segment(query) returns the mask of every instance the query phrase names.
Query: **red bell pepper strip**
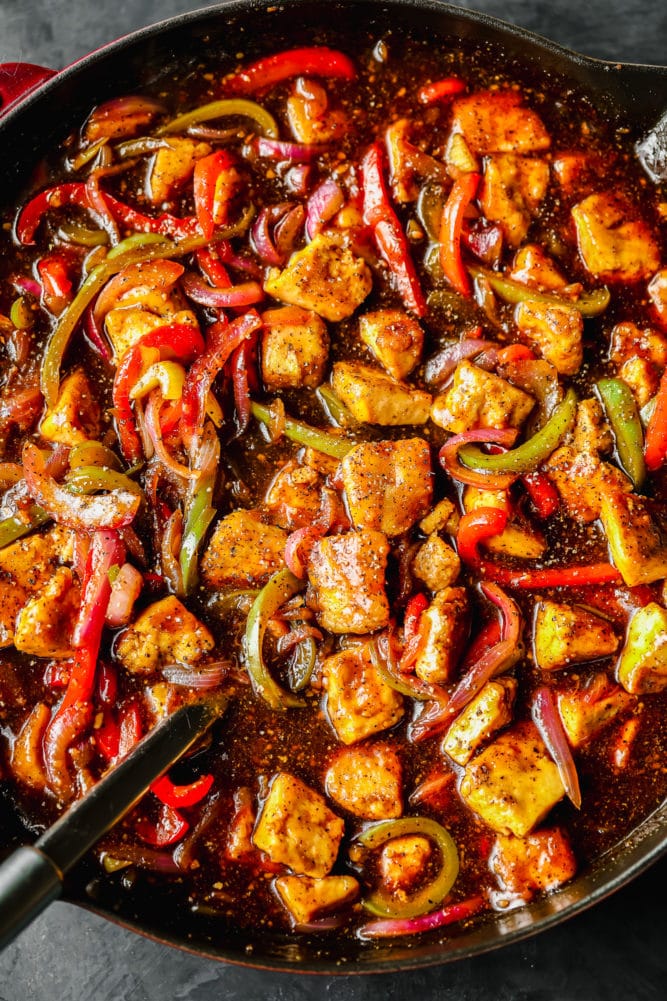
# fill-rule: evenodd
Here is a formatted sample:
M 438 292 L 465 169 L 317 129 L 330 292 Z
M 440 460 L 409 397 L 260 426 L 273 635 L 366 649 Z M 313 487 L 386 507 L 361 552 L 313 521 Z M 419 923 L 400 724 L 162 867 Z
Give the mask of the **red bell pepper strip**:
M 316 46 L 291 49 L 261 59 L 227 78 L 224 82 L 225 92 L 232 94 L 251 94 L 273 86 L 285 80 L 300 76 L 313 76 L 353 80 L 356 76 L 356 69 L 353 62 L 342 52 L 324 47 Z
M 481 558 L 478 545 L 486 539 L 499 534 L 504 530 L 507 524 L 507 513 L 499 508 L 483 507 L 467 513 L 460 519 L 456 538 L 458 553 L 464 563 L 477 567 L 481 562 Z
M 525 475 L 521 479 L 539 518 L 545 519 L 554 515 L 560 506 L 560 497 L 558 491 L 546 474 L 536 471 Z
M 119 739 L 117 752 L 115 762 L 119 762 L 123 760 L 141 738 L 143 730 L 143 724 L 140 709 L 137 703 L 133 702 L 125 706 L 121 714 L 119 725 Z
M 361 164 L 363 196 L 362 208 L 364 223 L 371 227 L 378 251 L 389 267 L 405 307 L 420 317 L 426 313 L 426 303 L 410 253 L 407 241 L 399 220 L 391 204 L 385 177 L 384 148 L 379 142 L 375 142 L 366 153 Z
M 140 838 L 149 845 L 158 848 L 164 848 L 177 842 L 183 837 L 189 828 L 188 822 L 182 817 L 178 811 L 166 805 L 162 804 L 160 808 L 159 820 L 154 823 L 147 819 L 140 820 L 135 827 Z
M 174 808 L 189 807 L 197 804 L 207 795 L 213 784 L 214 779 L 212 774 L 205 774 L 189 784 L 177 785 L 165 774 L 151 784 L 151 790 L 154 794 L 164 805 Z
M 469 298 L 471 294 L 470 280 L 461 256 L 461 234 L 464 217 L 467 208 L 476 195 L 480 177 L 479 173 L 472 172 L 462 174 L 455 180 L 443 210 L 440 234 L 440 262 L 444 275 L 453 287 L 462 295 Z
M 239 176 L 235 168 L 235 159 L 225 150 L 219 149 L 207 156 L 198 159 L 195 165 L 193 179 L 193 190 L 196 216 L 203 235 L 210 240 L 213 235 L 216 225 L 220 225 L 227 221 L 230 204 L 236 190 L 236 184 Z
M 136 232 L 154 233 L 180 240 L 189 237 L 202 235 L 197 216 L 176 217 L 168 213 L 163 213 L 156 217 L 151 217 L 144 214 L 109 194 L 105 192 L 105 199 L 116 220 L 126 228 Z
M 90 208 L 85 182 L 68 182 L 49 188 L 41 192 L 28 202 L 19 213 L 15 227 L 16 235 L 21 245 L 31 245 L 35 243 L 35 233 L 43 217 L 48 210 L 74 204 L 84 208 Z
M 42 285 L 44 303 L 51 312 L 57 316 L 72 298 L 72 282 L 68 276 L 69 263 L 65 256 L 56 252 L 40 259 L 37 263 L 37 269 Z
M 463 92 L 466 88 L 465 82 L 457 77 L 448 77 L 422 86 L 418 92 L 418 99 L 420 103 L 429 104 L 444 100 Z
M 114 761 L 118 755 L 120 736 L 120 728 L 118 723 L 112 710 L 106 709 L 103 715 L 103 720 L 102 724 L 95 732 L 95 742 L 105 760 L 110 763 Z
M 422 613 L 428 606 L 428 600 L 424 594 L 418 593 L 409 600 L 405 610 L 404 621 L 404 639 L 406 643 L 418 634 Z
M 646 466 L 649 471 L 654 472 L 662 466 L 667 456 L 667 371 L 662 377 L 655 401 L 655 407 L 646 429 L 644 458 Z
M 96 658 L 99 650 L 108 601 L 111 593 L 111 584 L 109 578 L 109 572 L 114 565 L 119 567 L 125 562 L 125 547 L 117 531 L 99 531 L 94 534 L 87 560 L 82 583 L 80 609 L 73 633 L 73 642 L 75 647 L 91 650 Z
M 244 431 L 247 427 L 251 417 L 250 381 L 249 377 L 252 363 L 253 345 L 249 338 L 235 350 L 232 356 L 231 366 L 233 389 L 237 423 L 240 432 Z
M 196 257 L 201 271 L 212 287 L 219 288 L 228 288 L 232 285 L 232 281 L 227 270 L 218 255 L 214 254 L 209 248 L 200 248 L 196 253 Z

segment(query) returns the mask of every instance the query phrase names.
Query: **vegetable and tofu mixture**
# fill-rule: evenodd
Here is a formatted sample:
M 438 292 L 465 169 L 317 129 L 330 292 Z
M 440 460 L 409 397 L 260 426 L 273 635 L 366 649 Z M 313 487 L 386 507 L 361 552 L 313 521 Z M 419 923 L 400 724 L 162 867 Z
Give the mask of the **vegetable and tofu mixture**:
M 168 74 L 147 94 L 126 94 L 99 105 L 39 166 L 19 208 L 5 213 L 0 256 L 1 347 L 0 692 L 3 791 L 37 831 L 112 768 L 163 715 L 211 690 L 226 692 L 231 706 L 211 739 L 173 769 L 96 849 L 97 883 L 122 899 L 167 883 L 190 910 L 234 926 L 378 939 L 464 925 L 483 912 L 519 906 L 566 883 L 652 811 L 665 794 L 665 690 L 667 686 L 667 370 L 667 192 L 641 173 L 625 130 L 557 81 L 523 75 L 510 61 L 388 36 L 343 52 L 321 44 Z

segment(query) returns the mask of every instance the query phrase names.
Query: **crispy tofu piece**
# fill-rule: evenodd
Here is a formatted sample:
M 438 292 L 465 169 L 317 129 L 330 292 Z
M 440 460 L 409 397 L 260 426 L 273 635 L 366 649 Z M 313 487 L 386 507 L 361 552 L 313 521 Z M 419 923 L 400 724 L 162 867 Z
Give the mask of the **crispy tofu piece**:
M 380 872 L 383 882 L 390 891 L 406 891 L 419 882 L 433 853 L 433 849 L 430 840 L 422 835 L 407 835 L 394 838 L 385 843 L 380 856 Z
M 432 472 L 429 446 L 422 438 L 362 443 L 351 449 L 341 462 L 341 475 L 351 519 L 355 527 L 381 531 L 390 536 L 401 535 L 428 512 L 432 499 Z
M 88 380 L 83 370 L 77 369 L 63 380 L 60 387 L 57 400 L 53 408 L 48 409 L 40 424 L 40 434 L 47 440 L 72 447 L 84 441 L 98 438 L 100 431 L 100 408 L 93 394 Z
M 223 517 L 218 523 L 202 558 L 200 567 L 203 581 L 209 588 L 238 587 L 253 585 L 261 585 L 267 582 L 270 576 L 284 566 L 284 549 L 288 534 L 277 526 L 264 524 L 258 511 L 238 509 Z
M 340 399 L 359 421 L 383 426 L 425 424 L 429 417 L 432 399 L 430 394 L 420 390 L 412 389 L 376 369 L 354 362 L 338 362 L 333 365 L 332 387 Z
M 445 161 L 449 174 L 455 178 L 462 174 L 480 171 L 479 158 L 473 154 L 462 133 L 450 133 L 445 150 Z
M 279 772 L 275 776 L 257 822 L 252 839 L 255 846 L 266 854 L 272 862 L 286 865 L 295 873 L 313 877 L 325 877 L 334 865 L 344 830 L 344 821 L 330 810 L 323 797 L 295 776 L 285 772 Z
M 429 589 L 434 592 L 444 589 L 455 583 L 460 573 L 461 564 L 458 555 L 451 546 L 434 533 L 421 545 L 414 558 L 412 568 L 414 575 L 426 584 Z
M 304 80 L 301 89 L 299 83 L 287 100 L 286 107 L 288 123 L 297 142 L 310 145 L 333 142 L 341 138 L 349 128 L 347 116 L 343 110 L 329 107 L 328 96 L 321 84 L 313 80 Z M 313 107 L 317 103 L 317 110 Z
M 490 857 L 490 869 L 497 876 L 502 889 L 529 902 L 535 893 L 552 891 L 566 882 L 576 874 L 577 864 L 567 836 L 560 828 L 555 827 L 538 831 L 524 838 L 517 838 L 510 835 L 498 835 Z
M 509 153 L 490 156 L 486 160 L 480 199 L 483 214 L 488 220 L 499 223 L 509 247 L 516 247 L 524 240 L 533 217 L 537 211 L 546 193 L 549 179 L 549 165 L 541 159 L 518 156 Z
M 463 134 L 470 149 L 477 154 L 508 153 L 523 154 L 548 149 L 551 144 L 550 137 L 537 113 L 521 104 L 521 96 L 517 91 L 504 90 L 480 92 L 457 98 L 452 105 L 452 132 Z
M 509 276 L 512 280 L 546 291 L 558 291 L 568 284 L 553 261 L 539 244 L 526 244 L 517 251 L 512 264 L 512 269 Z
M 619 376 L 625 380 L 633 391 L 639 407 L 642 407 L 656 394 L 662 373 L 667 365 L 667 337 L 660 333 L 649 328 L 640 329 L 637 325 L 631 322 L 623 322 L 615 325 L 611 333 L 609 357 L 619 366 Z
M 643 608 L 637 611 L 630 622 L 624 647 L 621 654 L 617 668 L 617 679 L 626 691 L 634 695 L 650 694 L 663 691 L 667 686 L 667 611 L 655 602 L 651 602 Z
M 596 277 L 608 281 L 631 282 L 649 278 L 660 266 L 660 248 L 648 224 L 638 216 L 637 211 L 622 194 L 610 191 L 590 195 L 572 208 L 580 256 L 587 270 Z
M 424 342 L 424 333 L 418 321 L 404 311 L 396 309 L 384 309 L 365 314 L 359 318 L 359 329 L 361 340 L 367 345 L 390 376 L 397 380 L 405 379 L 420 361 Z
M 435 424 L 455 434 L 475 428 L 495 428 L 520 427 L 534 406 L 533 398 L 504 379 L 480 368 L 467 361 L 460 362 L 455 371 L 452 384 L 445 394 L 437 396 L 433 402 L 431 418 Z
M 611 451 L 614 443 L 612 432 L 606 420 L 602 406 L 595 396 L 578 402 L 573 437 L 574 447 L 576 451 L 586 452 L 592 455 Z
M 181 309 L 173 297 L 163 297 L 160 309 L 154 311 L 142 305 L 125 306 L 112 309 L 105 318 L 105 329 L 114 350 L 114 358 L 117 364 L 129 348 L 135 345 L 144 335 L 157 328 L 170 323 L 179 324 L 187 324 L 197 328 L 198 323 L 194 313 L 188 309 Z
M 327 795 L 339 806 L 356 816 L 366 820 L 381 820 L 400 817 L 402 813 L 402 769 L 400 759 L 392 747 L 387 744 L 378 743 L 373 745 L 341 749 L 326 772 L 325 785 Z
M 385 535 L 375 530 L 361 530 L 323 538 L 317 541 L 311 550 L 308 562 L 308 572 L 317 619 L 322 627 L 336 634 L 353 633 L 361 634 L 383 628 L 389 621 L 390 610 L 385 590 L 385 573 L 389 547 Z
M 16 618 L 28 599 L 39 593 L 40 589 L 49 581 L 60 564 L 71 562 L 73 555 L 72 532 L 57 526 L 47 532 L 28 536 L 0 549 L 0 648 L 9 646 L 13 644 Z
M 16 649 L 30 655 L 42 657 L 68 657 L 72 651 L 71 637 L 80 604 L 80 591 L 70 568 L 62 566 L 58 568 L 50 579 L 40 591 L 28 600 L 19 613 L 16 619 L 14 642 Z
M 606 488 L 601 495 L 600 517 L 607 539 L 613 563 L 621 573 L 626 584 L 631 587 L 640 584 L 647 584 L 667 577 L 667 546 L 663 541 L 659 531 L 648 510 L 645 502 L 641 497 L 615 489 Z
M 608 682 L 606 674 L 600 672 L 592 677 L 585 687 L 559 693 L 557 700 L 559 713 L 571 747 L 577 748 L 586 743 L 618 715 L 627 711 L 633 706 L 634 700 L 620 687 Z
M 468 632 L 469 603 L 466 589 L 462 587 L 448 587 L 436 593 L 431 603 L 422 613 L 419 631 L 423 630 L 424 641 L 415 664 L 415 672 L 421 680 L 431 683 L 446 683 L 452 680 L 453 674 Z
M 273 268 L 263 286 L 267 293 L 280 301 L 309 310 L 332 322 L 337 322 L 350 316 L 368 295 L 372 287 L 372 274 L 366 262 L 351 251 L 344 235 L 336 232 L 319 233 L 306 247 L 292 254 L 285 268 L 281 271 Z
M 266 493 L 264 504 L 272 521 L 282 528 L 291 531 L 311 524 L 317 515 L 320 507 L 320 493 L 323 481 L 320 473 L 307 465 L 301 465 L 295 460 L 289 460 L 278 472 L 272 481 Z
M 503 733 L 467 764 L 460 786 L 460 793 L 465 803 L 491 828 L 501 834 L 511 833 L 520 838 L 525 837 L 542 821 L 564 794 L 564 787 L 557 768 L 548 753 L 534 725 L 526 721 Z
M 466 765 L 477 749 L 497 731 L 511 722 L 513 705 L 517 689 L 517 683 L 514 678 L 504 677 L 487 682 L 478 694 L 464 709 L 449 728 L 442 743 L 442 750 L 457 763 L 462 766 Z
M 600 517 L 603 493 L 608 490 L 623 492 L 632 491 L 632 483 L 621 470 L 607 462 L 601 461 L 597 454 L 586 451 L 581 452 L 569 445 L 564 445 L 555 451 L 545 464 L 545 470 L 557 488 L 562 502 L 569 516 L 584 524 L 592 522 Z
M 466 513 L 482 508 L 497 508 L 506 512 L 511 519 L 504 530 L 499 534 L 484 540 L 482 544 L 491 552 L 500 553 L 525 559 L 539 559 L 547 549 L 546 541 L 542 532 L 526 520 L 514 517 L 508 491 L 501 490 L 493 491 L 470 486 L 465 486 L 463 494 L 463 505 Z
M 639 408 L 643 407 L 656 395 L 660 382 L 660 374 L 648 359 L 639 357 L 634 357 L 625 361 L 620 368 L 618 374 L 630 387 Z
M 328 360 L 329 338 L 325 323 L 316 313 L 296 306 L 287 306 L 265 312 L 262 316 L 264 327 L 261 346 L 261 359 L 262 377 L 267 389 L 272 390 L 294 387 L 317 387 L 323 380 Z
M 618 649 L 620 641 L 612 626 L 607 620 L 587 609 L 577 605 L 568 605 L 546 600 L 538 603 L 534 623 L 534 655 L 537 666 L 544 671 L 558 670 L 576 663 L 584 662 L 613 654 Z
M 211 147 L 206 143 L 183 137 L 172 137 L 164 140 L 164 146 L 157 151 L 150 166 L 146 188 L 147 195 L 154 205 L 158 205 L 172 197 L 191 177 L 197 160 L 211 153 Z
M 193 664 L 214 647 L 215 642 L 210 632 L 175 596 L 171 595 L 156 602 L 143 610 L 135 622 L 125 630 L 115 648 L 116 656 L 127 670 L 134 674 L 149 674 L 167 665 L 174 663 Z
M 327 658 L 323 666 L 323 678 L 326 691 L 326 708 L 329 719 L 340 741 L 347 745 L 351 745 L 392 727 L 404 716 L 403 697 L 384 681 L 373 664 L 367 644 L 355 644 Z
M 385 132 L 385 136 L 389 166 L 389 178 L 394 202 L 405 204 L 416 200 L 419 193 L 419 188 L 416 182 L 416 171 L 411 153 L 412 147 L 410 140 L 412 124 L 408 118 L 401 118 L 391 123 Z
M 574 307 L 524 301 L 518 304 L 515 310 L 515 321 L 519 330 L 532 346 L 563 375 L 573 375 L 578 372 L 583 361 L 583 316 Z
M 353 876 L 337 875 L 315 878 L 308 876 L 282 876 L 277 878 L 274 884 L 282 902 L 290 914 L 295 926 L 307 924 L 353 902 L 359 895 L 359 883 Z
M 667 268 L 662 268 L 655 273 L 648 286 L 648 291 L 649 297 L 662 323 L 667 327 Z
M 457 530 L 460 518 L 459 514 L 454 504 L 448 498 L 444 498 L 436 504 L 432 511 L 420 521 L 419 528 L 425 535 L 429 535 L 435 532 L 444 531 L 454 535 Z

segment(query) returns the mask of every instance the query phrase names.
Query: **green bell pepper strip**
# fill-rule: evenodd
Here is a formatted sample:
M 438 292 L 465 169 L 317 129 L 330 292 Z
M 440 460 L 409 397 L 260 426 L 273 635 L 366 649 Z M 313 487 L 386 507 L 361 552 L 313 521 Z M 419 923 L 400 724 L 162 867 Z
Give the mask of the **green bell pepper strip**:
M 10 311 L 10 319 L 14 327 L 20 330 L 26 330 L 32 328 L 34 321 L 34 316 L 25 298 L 22 296 L 13 301 Z
M 314 449 L 335 458 L 342 459 L 353 448 L 355 443 L 344 438 L 338 437 L 291 418 L 287 417 L 285 421 L 285 428 L 284 433 L 287 438 L 297 443 Z M 268 406 L 252 401 L 251 406 L 252 415 L 260 422 L 268 425 L 271 421 L 271 414 Z
M 28 520 L 21 519 L 11 516 L 0 521 L 0 550 L 33 531 L 37 528 L 51 519 L 49 514 L 37 505 L 32 505 L 28 511 Z
M 458 452 L 459 461 L 467 467 L 483 473 L 511 473 L 517 476 L 534 471 L 553 452 L 573 426 L 576 414 L 577 396 L 571 388 L 542 429 L 521 445 L 504 453 L 489 455 L 472 445 L 465 445 Z
M 360 422 L 356 418 L 345 404 L 340 400 L 331 387 L 323 384 L 316 391 L 316 395 L 329 417 L 340 427 L 351 427 L 358 426 Z
M 120 471 L 122 467 L 120 461 L 114 452 L 100 442 L 93 440 L 88 440 L 74 446 L 69 453 L 69 465 L 71 470 L 86 466 L 106 467 Z
M 599 380 L 596 386 L 614 433 L 618 455 L 623 468 L 637 489 L 641 489 L 646 477 L 646 467 L 643 449 L 644 445 L 642 425 L 634 397 L 630 387 L 621 379 L 610 378 Z
M 290 688 L 294 691 L 299 692 L 306 688 L 310 681 L 315 667 L 317 651 L 316 643 L 312 637 L 306 637 L 296 647 L 288 669 L 288 676 Z
M 364 908 L 375 915 L 391 918 L 411 918 L 434 910 L 449 893 L 456 880 L 459 870 L 459 861 L 456 845 L 447 830 L 434 820 L 422 817 L 405 817 L 400 819 L 384 821 L 372 825 L 362 832 L 356 840 L 366 848 L 377 849 L 393 838 L 414 835 L 424 835 L 436 843 L 441 855 L 441 864 L 437 875 L 427 884 L 405 899 L 398 898 L 383 888 L 377 889 L 362 901 Z
M 245 637 L 245 652 L 247 669 L 255 694 L 259 695 L 275 710 L 303 707 L 305 702 L 293 694 L 282 689 L 271 676 L 263 656 L 263 641 L 268 622 L 284 603 L 303 588 L 304 583 L 295 576 L 287 569 L 283 569 L 272 576 L 256 598 L 248 616 Z
M 561 306 L 568 306 L 578 311 L 583 317 L 594 317 L 602 313 L 608 305 L 610 300 L 610 293 L 608 288 L 604 286 L 591 292 L 585 292 L 576 300 L 549 293 L 545 293 L 519 282 L 504 277 L 488 269 L 477 266 L 469 266 L 468 271 L 475 278 L 483 277 L 487 280 L 495 293 L 507 303 L 516 304 L 526 301 L 540 302 L 546 305 Z
M 184 131 L 191 125 L 223 117 L 234 116 L 252 119 L 259 127 L 264 135 L 273 138 L 278 138 L 279 132 L 276 121 L 268 111 L 255 102 L 240 98 L 222 99 L 208 103 L 184 113 L 166 123 L 157 130 L 157 135 L 165 135 Z
M 186 517 L 179 557 L 183 582 L 183 589 L 185 594 L 191 593 L 197 583 L 198 577 L 197 566 L 198 562 L 197 557 L 200 544 L 215 516 L 217 510 L 209 504 L 213 491 L 213 486 L 207 484 L 200 488 L 195 497 Z
M 65 477 L 65 482 L 71 491 L 78 494 L 91 494 L 101 491 L 108 491 L 118 489 L 126 490 L 139 496 L 143 497 L 143 491 L 139 485 L 125 474 L 107 466 L 83 465 L 70 470 Z

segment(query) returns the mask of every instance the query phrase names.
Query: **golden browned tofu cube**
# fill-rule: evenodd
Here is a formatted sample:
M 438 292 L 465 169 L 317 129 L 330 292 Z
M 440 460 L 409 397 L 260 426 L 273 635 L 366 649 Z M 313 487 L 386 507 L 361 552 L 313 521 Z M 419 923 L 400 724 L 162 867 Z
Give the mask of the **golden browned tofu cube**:
M 556 291 L 565 287 L 567 283 L 553 261 L 539 244 L 526 244 L 517 250 L 512 263 L 512 269 L 509 276 L 512 280 L 548 291 Z
M 460 518 L 455 506 L 447 497 L 436 504 L 432 511 L 421 520 L 419 525 L 420 529 L 425 535 L 429 535 L 435 532 L 444 531 L 450 534 L 455 534 L 457 530 Z
M 269 793 L 257 822 L 252 839 L 255 846 L 266 854 L 272 862 L 286 865 L 295 873 L 315 877 L 324 877 L 329 873 L 335 863 L 344 830 L 344 821 L 331 811 L 323 797 L 295 776 L 285 772 L 279 772 L 272 781 Z
M 318 621 L 324 628 L 336 634 L 372 632 L 387 625 L 390 612 L 385 589 L 385 573 L 389 547 L 385 535 L 370 529 L 326 537 L 317 541 L 311 551 L 308 563 L 308 574 Z
M 334 232 L 319 233 L 307 246 L 293 254 L 282 271 L 275 269 L 271 271 L 264 285 L 265 291 L 280 301 L 309 310 L 332 322 L 337 322 L 350 316 L 368 295 L 372 287 L 372 277 L 370 269 L 364 260 L 353 253 L 342 234 Z
M 359 896 L 359 883 L 354 877 L 345 875 L 317 878 L 306 876 L 282 876 L 277 878 L 274 884 L 282 902 L 288 911 L 295 925 L 305 925 L 353 902 Z
M 549 165 L 540 159 L 518 156 L 511 154 L 498 154 L 487 158 L 480 198 L 483 214 L 489 220 L 499 223 L 509 247 L 516 247 L 524 240 L 533 217 L 539 208 L 547 189 L 549 177 Z
M 617 678 L 621 685 L 631 694 L 640 695 L 660 692 L 667 688 L 667 611 L 656 603 L 652 602 L 637 611 L 630 622 L 624 647 L 617 668 Z
M 327 658 L 323 667 L 324 685 L 327 693 L 326 706 L 329 719 L 341 742 L 347 745 L 353 744 L 392 727 L 402 718 L 404 712 L 402 696 L 385 682 L 373 664 L 366 644 L 357 644 Z
M 295 460 L 290 460 L 277 473 L 270 485 L 265 498 L 265 505 L 273 522 L 282 528 L 291 531 L 311 524 L 319 512 L 322 482 L 322 477 L 318 471 L 307 465 L 301 465 Z
M 156 152 L 150 168 L 146 188 L 149 199 L 154 204 L 158 205 L 167 200 L 186 183 L 192 174 L 197 160 L 211 153 L 211 147 L 206 143 L 183 137 L 174 137 L 163 140 L 164 145 Z
M 480 368 L 467 361 L 463 361 L 456 368 L 451 386 L 446 393 L 435 398 L 430 416 L 435 424 L 455 434 L 475 428 L 495 428 L 520 427 L 534 406 L 533 398 L 504 379 Z
M 193 664 L 214 647 L 215 643 L 209 631 L 175 596 L 168 596 L 151 605 L 143 611 L 136 620 L 122 635 L 115 648 L 116 656 L 129 672 L 139 674 L 148 674 L 172 663 Z
M 383 883 L 392 891 L 407 891 L 421 880 L 433 853 L 432 845 L 428 838 L 421 835 L 406 835 L 391 839 L 384 845 L 380 857 L 380 871 Z
M 326 772 L 325 785 L 327 795 L 339 806 L 358 817 L 368 820 L 381 820 L 400 817 L 402 813 L 402 769 L 399 757 L 390 745 L 378 743 L 371 746 L 341 749 Z
M 394 379 L 399 380 L 406 378 L 420 360 L 423 347 L 424 337 L 423 331 L 418 321 L 402 310 L 384 309 L 365 314 L 359 318 L 359 328 L 361 340 L 369 347 L 378 361 Z
M 572 208 L 580 256 L 587 270 L 596 277 L 608 281 L 625 281 L 630 282 L 649 278 L 661 264 L 659 246 L 648 224 L 637 215 L 637 211 L 624 197 L 613 192 L 605 192 L 591 195 Z
M 66 657 L 72 654 L 71 636 L 79 609 L 80 597 L 80 590 L 69 567 L 59 567 L 51 578 L 37 594 L 30 598 L 20 611 L 16 619 L 14 642 L 16 649 L 30 655 L 42 657 Z
M 510 835 L 498 835 L 490 859 L 490 868 L 497 876 L 502 889 L 528 902 L 537 891 L 552 891 L 573 877 L 577 868 L 576 861 L 567 836 L 558 827 L 538 831 L 524 838 L 517 838 Z
M 426 584 L 429 589 L 434 592 L 444 589 L 455 583 L 460 571 L 460 559 L 452 547 L 445 542 L 436 534 L 432 534 L 420 547 L 415 556 L 412 568 L 414 575 Z
M 227 515 L 218 523 L 201 560 L 201 575 L 207 587 L 218 588 L 232 586 L 239 587 L 266 583 L 271 575 L 284 566 L 284 551 L 287 535 L 280 527 L 264 524 L 258 511 L 251 510 L 236 510 Z
M 667 325 L 667 268 L 662 268 L 655 273 L 648 286 L 648 291 L 650 299 L 655 309 L 663 324 Z
M 573 307 L 525 301 L 519 304 L 515 311 L 515 321 L 520 331 L 538 351 L 540 355 L 553 365 L 561 375 L 573 375 L 577 373 L 583 361 L 583 319 L 579 311 Z
M 523 154 L 548 149 L 551 143 L 550 138 L 539 116 L 533 110 L 522 105 L 520 94 L 514 90 L 479 92 L 458 98 L 453 103 L 452 132 L 463 134 L 470 149 L 478 154 L 507 153 Z
M 57 526 L 47 532 L 26 537 L 0 549 L 0 648 L 13 644 L 16 617 L 29 598 L 38 593 L 41 587 L 48 582 L 60 564 L 71 562 L 73 555 L 72 532 Z
M 585 524 L 595 521 L 600 515 L 603 493 L 608 490 L 628 492 L 632 490 L 632 482 L 617 467 L 600 460 L 598 455 L 565 445 L 555 451 L 546 463 L 546 471 L 557 488 L 564 506 L 570 517 Z
M 77 369 L 64 379 L 60 387 L 57 400 L 53 408 L 49 409 L 40 424 L 40 433 L 45 439 L 72 447 L 87 440 L 98 438 L 100 430 L 100 408 L 93 394 L 88 380 L 83 370 Z
M 613 446 L 614 440 L 599 400 L 595 396 L 579 402 L 577 406 L 576 420 L 573 434 L 575 450 L 579 452 L 587 452 L 593 455 L 610 451 Z
M 486 683 L 478 694 L 464 709 L 448 729 L 442 744 L 442 750 L 460 765 L 466 765 L 477 749 L 494 733 L 512 721 L 512 710 L 517 688 L 516 679 L 508 677 L 496 679 Z
M 502 734 L 467 764 L 460 786 L 460 793 L 464 801 L 482 820 L 499 833 L 511 833 L 520 838 L 525 837 L 542 821 L 564 794 L 564 788 L 557 767 L 549 755 L 534 725 L 527 722 L 520 724 Z
M 117 363 L 129 348 L 135 345 L 144 335 L 157 328 L 171 323 L 178 324 L 182 323 L 195 327 L 199 326 L 193 312 L 188 309 L 181 309 L 174 298 L 155 291 L 154 296 L 162 301 L 153 303 L 154 309 L 144 305 L 125 306 L 112 309 L 105 318 L 105 329 L 114 350 L 114 358 Z
M 303 386 L 315 388 L 323 381 L 328 359 L 329 337 L 325 323 L 316 313 L 296 306 L 286 306 L 263 313 L 264 330 L 262 334 L 261 355 L 262 378 L 267 389 L 272 390 Z
M 640 584 L 647 584 L 667 577 L 667 548 L 642 498 L 616 489 L 605 489 L 601 496 L 600 517 L 607 539 L 613 563 L 621 573 L 626 584 L 631 587 Z
M 453 674 L 468 632 L 468 618 L 469 604 L 466 589 L 461 587 L 448 587 L 436 593 L 430 605 L 422 613 L 419 631 L 423 630 L 424 641 L 415 664 L 415 671 L 418 677 L 429 683 L 446 683 L 452 680 Z
M 630 709 L 635 701 L 621 688 L 608 682 L 606 675 L 602 672 L 593 676 L 585 687 L 563 692 L 558 695 L 558 707 L 560 716 L 570 744 L 575 748 L 583 745 L 620 714 Z M 595 695 L 595 688 L 600 687 L 599 695 Z
M 662 373 L 667 363 L 667 338 L 661 333 L 650 328 L 640 328 L 634 322 L 625 321 L 615 325 L 611 333 L 609 356 L 618 366 L 618 374 L 630 386 L 640 408 L 644 406 L 656 394 Z
M 351 518 L 355 527 L 381 531 L 390 537 L 404 533 L 429 510 L 432 498 L 432 472 L 429 446 L 422 438 L 363 443 L 356 446 L 343 458 L 341 465 L 342 481 Z
M 541 531 L 524 519 L 520 520 L 514 517 L 508 491 L 492 491 L 466 485 L 463 495 L 463 505 L 466 513 L 482 508 L 497 508 L 506 512 L 511 519 L 501 533 L 484 540 L 483 544 L 489 551 L 518 557 L 524 559 L 539 559 L 546 550 L 546 541 Z
M 619 647 L 620 641 L 609 621 L 582 606 L 563 604 L 545 600 L 538 603 L 534 621 L 534 652 L 536 664 L 540 669 L 548 671 L 561 669 L 570 665 L 596 659 L 613 654 Z
M 358 363 L 338 362 L 333 366 L 332 385 L 334 391 L 358 421 L 385 426 L 423 424 L 428 421 L 432 398 L 430 394 L 420 390 L 416 390 L 396 381 L 378 370 Z

